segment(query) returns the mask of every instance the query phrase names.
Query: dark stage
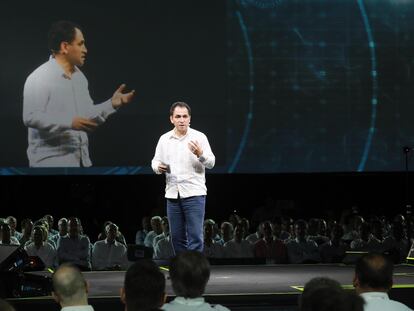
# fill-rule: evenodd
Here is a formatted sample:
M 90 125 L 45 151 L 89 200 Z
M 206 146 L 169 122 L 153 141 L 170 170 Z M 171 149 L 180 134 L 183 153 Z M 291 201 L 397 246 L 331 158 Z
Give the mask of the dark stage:
M 234 310 L 296 310 L 298 298 L 305 283 L 315 277 L 329 277 L 338 281 L 346 288 L 352 289 L 353 266 L 339 265 L 319 265 L 290 265 L 256 266 L 212 266 L 210 280 L 206 289 L 205 298 L 211 303 L 220 303 Z M 122 285 L 124 277 L 124 272 L 86 272 L 85 276 L 90 284 L 90 303 L 94 306 L 96 311 L 103 310 L 124 310 L 119 298 L 119 290 Z M 414 266 L 406 265 L 397 265 L 394 271 L 394 286 L 390 293 L 390 297 L 409 305 L 412 309 L 414 306 Z M 19 311 L 30 310 L 59 310 L 58 306 L 52 301 L 51 297 L 12 299 L 11 301 Z M 173 299 L 173 292 L 169 281 L 167 278 L 167 289 L 168 299 Z M 161 267 L 167 276 L 167 270 Z

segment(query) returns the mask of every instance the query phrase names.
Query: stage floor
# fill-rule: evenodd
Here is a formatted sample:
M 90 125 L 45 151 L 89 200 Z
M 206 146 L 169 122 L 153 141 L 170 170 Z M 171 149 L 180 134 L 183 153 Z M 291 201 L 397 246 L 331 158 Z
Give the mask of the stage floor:
M 244 307 L 258 309 L 281 306 L 295 308 L 300 294 L 306 282 L 315 277 L 327 277 L 337 280 L 346 288 L 352 289 L 353 266 L 339 265 L 303 265 L 239 266 L 211 266 L 211 273 L 210 280 L 207 286 L 205 296 L 210 303 L 220 303 L 230 307 L 239 309 Z M 119 304 L 119 291 L 123 284 L 125 272 L 84 272 L 85 278 L 90 282 L 90 289 L 89 296 L 92 303 L 100 300 L 109 301 L 115 299 Z M 414 266 L 406 265 L 397 265 L 394 271 L 394 286 L 390 293 L 391 297 L 405 303 L 414 309 Z M 170 280 L 167 278 L 167 292 L 170 300 L 174 295 L 172 290 Z M 50 297 L 40 297 L 33 300 L 50 299 Z M 169 272 L 161 267 L 167 277 Z M 18 303 L 24 301 L 12 299 Z

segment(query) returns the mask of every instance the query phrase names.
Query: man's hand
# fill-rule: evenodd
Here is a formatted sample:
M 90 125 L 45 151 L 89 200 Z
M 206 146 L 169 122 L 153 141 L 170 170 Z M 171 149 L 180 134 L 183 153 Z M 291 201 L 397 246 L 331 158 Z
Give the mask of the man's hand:
M 90 132 L 94 131 L 98 126 L 99 125 L 95 122 L 89 119 L 77 116 L 73 118 L 72 123 L 72 129 L 75 130 Z
M 159 172 L 163 173 L 167 173 L 168 172 L 169 174 L 169 170 L 170 170 L 168 165 L 164 164 L 160 164 L 158 167 Z
M 188 146 L 191 152 L 198 157 L 200 157 L 203 153 L 203 151 L 200 144 L 199 145 L 198 141 L 190 141 L 188 144 Z
M 131 102 L 134 96 L 135 92 L 135 90 L 133 90 L 128 93 L 122 93 L 126 86 L 125 84 L 122 84 L 114 93 L 111 100 L 113 108 L 116 109 L 121 107 Z

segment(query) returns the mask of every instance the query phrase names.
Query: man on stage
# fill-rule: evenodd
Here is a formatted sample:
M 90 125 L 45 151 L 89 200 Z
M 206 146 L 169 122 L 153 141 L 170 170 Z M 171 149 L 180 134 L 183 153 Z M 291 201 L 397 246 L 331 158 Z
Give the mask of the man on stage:
M 170 120 L 175 128 L 161 136 L 158 142 L 152 164 L 152 168 L 156 174 L 166 173 L 166 185 L 167 213 L 170 225 L 171 237 L 175 253 L 177 254 L 186 250 L 203 251 L 203 223 L 204 219 L 206 194 L 207 190 L 205 183 L 205 168 L 212 169 L 215 163 L 215 157 L 211 149 L 206 135 L 190 127 L 191 109 L 187 103 L 177 102 L 170 107 Z
M 95 105 L 90 97 L 87 79 L 79 68 L 84 64 L 87 53 L 84 36 L 79 26 L 71 22 L 65 21 L 60 21 L 53 24 L 49 32 L 49 47 L 51 54 L 50 60 L 43 64 L 30 74 L 24 85 L 23 120 L 28 129 L 28 145 L 27 153 L 30 167 L 88 167 L 92 165 L 89 155 L 87 132 L 92 132 L 119 108 L 131 102 L 135 91 L 124 93 L 125 85 L 123 84 L 114 92 L 112 98 L 101 104 Z

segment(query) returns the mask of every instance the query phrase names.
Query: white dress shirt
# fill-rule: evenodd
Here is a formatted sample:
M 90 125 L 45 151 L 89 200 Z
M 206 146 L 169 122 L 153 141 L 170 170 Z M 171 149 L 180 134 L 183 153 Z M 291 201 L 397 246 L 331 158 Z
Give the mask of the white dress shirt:
M 87 79 L 76 66 L 71 78 L 67 76 L 61 66 L 51 57 L 48 62 L 43 64 L 30 74 L 25 83 L 23 105 L 23 120 L 28 129 L 28 146 L 27 153 L 30 167 L 79 167 L 81 162 L 84 167 L 92 166 L 89 156 L 87 134 L 83 131 L 72 130 L 72 121 L 74 117 L 78 116 L 95 120 L 98 124 L 103 123 L 109 115 L 116 111 L 112 106 L 111 99 L 99 105 L 94 105 L 89 93 Z
M 58 260 L 60 264 L 66 262 L 81 266 L 91 268 L 90 257 L 90 242 L 88 237 L 84 235 L 80 235 L 76 238 L 72 238 L 68 235 L 67 235 L 60 238 L 58 242 L 57 252 Z
M 45 268 L 55 267 L 56 265 L 56 258 L 57 254 L 56 249 L 53 248 L 49 243 L 43 242 L 43 245 L 38 248 L 36 247 L 34 242 L 32 242 L 24 247 L 24 248 L 29 256 L 37 256 L 42 260 L 45 265 Z
M 364 311 L 412 311 L 412 309 L 401 303 L 390 299 L 387 293 L 383 292 L 367 292 L 359 295 L 365 300 Z
M 210 169 L 214 167 L 215 161 L 215 157 L 212 151 L 207 138 L 205 134 L 188 127 L 187 135 L 180 137 L 176 136 L 175 131 L 171 130 L 160 137 L 156 149 L 154 157 L 151 164 L 153 171 L 157 174 L 161 174 L 157 167 L 161 164 L 166 164 L 170 166 L 170 172 L 166 174 L 166 198 L 175 199 L 180 195 L 181 199 L 193 196 L 206 195 L 207 191 L 205 184 L 205 168 Z M 197 141 L 201 146 L 203 153 L 199 158 L 190 151 L 188 145 L 189 141 Z
M 125 267 L 126 259 L 126 254 L 127 250 L 125 246 L 121 243 L 114 241 L 114 243 L 108 243 L 107 239 L 95 242 L 92 253 L 92 268 L 98 270 L 102 270 L 110 268 L 116 265 L 118 265 L 123 268 Z
M 173 247 L 172 242 L 170 238 L 170 234 L 168 236 L 160 240 L 155 244 L 154 249 L 153 258 L 156 259 L 169 259 L 173 257 L 174 257 L 175 253 Z
M 248 241 L 244 239 L 239 242 L 241 243 L 239 243 L 235 241 L 237 240 L 233 239 L 224 244 L 224 251 L 225 257 L 230 258 L 249 258 L 253 257 L 253 253 L 252 246 Z
M 300 241 L 296 238 L 286 243 L 289 263 L 298 264 L 309 261 L 320 262 L 320 257 L 318 247 L 315 241 L 306 239 L 306 241 Z
M 203 254 L 208 258 L 222 258 L 225 256 L 224 251 L 223 245 L 220 244 L 213 241 L 209 247 L 206 243 L 204 243 Z

